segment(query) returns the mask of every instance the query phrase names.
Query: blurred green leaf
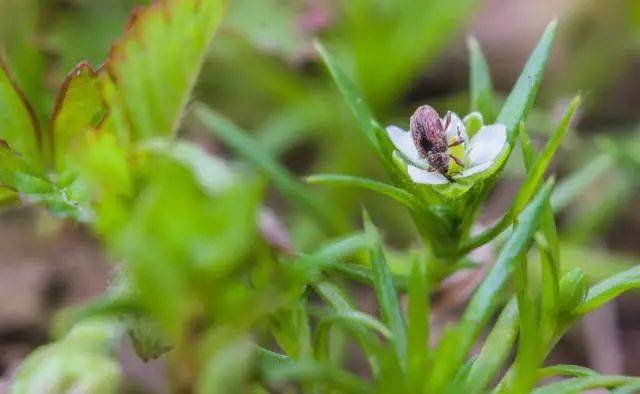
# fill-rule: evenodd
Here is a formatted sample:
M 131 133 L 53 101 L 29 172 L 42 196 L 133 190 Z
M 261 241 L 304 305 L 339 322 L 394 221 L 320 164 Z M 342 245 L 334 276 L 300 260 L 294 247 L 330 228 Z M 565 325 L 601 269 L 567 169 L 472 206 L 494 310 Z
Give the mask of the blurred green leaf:
M 198 380 L 195 387 L 197 393 L 225 393 L 237 391 L 245 392 L 248 390 L 247 383 L 253 370 L 255 354 L 255 347 L 251 341 L 247 339 L 240 339 L 230 343 L 218 346 L 214 353 L 209 355 L 203 363 Z
M 331 387 L 334 387 L 342 392 L 351 393 L 370 393 L 372 389 L 367 382 L 352 374 L 336 368 L 326 363 L 322 363 L 311 360 L 301 360 L 303 361 L 279 364 L 275 364 L 271 367 L 263 371 L 268 381 L 275 383 L 292 380 L 296 381 L 320 383 L 320 382 L 331 383 Z
M 240 156 L 249 162 L 270 178 L 281 193 L 291 199 L 307 212 L 319 223 L 328 234 L 342 233 L 348 227 L 344 218 L 340 212 L 331 209 L 331 205 L 327 204 L 309 190 L 305 185 L 300 182 L 285 168 L 260 147 L 256 141 L 230 121 L 206 106 L 200 104 L 195 107 L 196 114 L 201 122 L 213 133 L 227 144 Z
M 45 82 L 46 60 L 44 52 L 41 46 L 42 29 L 42 18 L 45 6 L 40 0 L 0 0 L 0 50 L 8 68 L 12 70 L 16 83 L 21 89 L 33 107 L 39 121 L 43 123 L 50 112 L 51 98 Z
M 345 48 L 352 59 L 360 82 L 369 100 L 379 109 L 387 106 L 403 93 L 409 83 L 429 62 L 434 61 L 466 19 L 480 2 L 473 0 L 399 0 L 391 2 L 362 0 L 353 0 L 340 3 L 344 14 L 344 31 L 342 37 L 349 45 Z
M 92 319 L 78 324 L 60 341 L 39 348 L 23 361 L 17 372 L 12 385 L 11 392 L 17 394 L 43 393 L 62 394 L 71 392 L 94 393 L 116 393 L 120 391 L 121 371 L 119 365 L 115 359 L 115 355 L 121 332 L 117 324 L 110 320 L 98 319 Z
M 572 200 L 580 195 L 584 192 L 585 188 L 604 174 L 613 168 L 614 164 L 614 160 L 608 155 L 604 154 L 600 154 L 557 184 L 551 197 L 551 203 L 555 212 L 562 210 L 568 206 Z
M 305 11 L 306 4 L 293 0 L 236 0 L 230 3 L 229 13 L 224 22 L 237 33 L 251 42 L 257 48 L 265 52 L 277 54 L 290 61 L 297 61 L 308 49 L 310 38 L 305 34 L 300 24 L 301 17 Z

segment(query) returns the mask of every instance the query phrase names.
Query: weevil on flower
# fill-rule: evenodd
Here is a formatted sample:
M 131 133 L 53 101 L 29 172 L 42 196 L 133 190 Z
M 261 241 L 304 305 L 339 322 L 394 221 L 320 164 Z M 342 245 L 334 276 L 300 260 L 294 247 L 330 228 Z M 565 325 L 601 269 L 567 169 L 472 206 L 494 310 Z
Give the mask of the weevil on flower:
M 481 173 L 490 169 L 506 145 L 506 129 L 504 125 L 498 124 L 481 126 L 475 135 L 470 139 L 467 133 L 466 121 L 470 119 L 482 121 L 480 113 L 473 113 L 468 115 L 463 123 L 456 113 L 449 111 L 444 118 L 440 118 L 438 112 L 430 106 L 424 105 L 418 108 L 410 118 L 410 132 L 405 131 L 395 126 L 387 126 L 387 133 L 396 148 L 407 162 L 407 172 L 411 179 L 417 183 L 438 185 L 450 183 L 462 178 Z

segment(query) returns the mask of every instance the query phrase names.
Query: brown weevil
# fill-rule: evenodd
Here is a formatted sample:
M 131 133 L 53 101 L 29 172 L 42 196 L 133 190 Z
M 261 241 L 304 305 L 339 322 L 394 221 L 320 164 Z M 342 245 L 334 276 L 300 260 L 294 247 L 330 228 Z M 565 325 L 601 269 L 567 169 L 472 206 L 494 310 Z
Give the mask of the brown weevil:
M 458 128 L 458 138 L 450 144 L 447 141 L 446 131 L 451 122 L 451 112 L 447 113 L 444 124 L 442 122 L 437 111 L 432 107 L 428 105 L 423 105 L 418 108 L 410 118 L 410 130 L 417 150 L 420 156 L 425 159 L 428 165 L 428 171 L 433 172 L 438 172 L 447 178 L 451 182 L 455 181 L 449 174 L 449 159 L 453 159 L 461 167 L 465 166 L 463 161 L 449 153 L 449 148 L 462 144 L 464 141 L 460 134 L 460 130 Z

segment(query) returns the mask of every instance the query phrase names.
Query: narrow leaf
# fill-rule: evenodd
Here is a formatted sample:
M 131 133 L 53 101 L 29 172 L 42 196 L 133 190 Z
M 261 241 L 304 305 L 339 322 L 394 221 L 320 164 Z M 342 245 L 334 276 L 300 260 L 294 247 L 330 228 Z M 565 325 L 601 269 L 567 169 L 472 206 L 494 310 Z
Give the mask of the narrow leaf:
M 338 65 L 337 61 L 333 57 L 320 42 L 316 42 L 315 45 L 317 51 L 323 60 L 340 91 L 347 102 L 361 129 L 365 134 L 371 144 L 379 150 L 373 126 L 375 120 L 372 112 L 365 102 L 362 94 L 351 80 Z
M 413 195 L 404 190 L 388 184 L 360 177 L 347 175 L 334 175 L 329 174 L 325 175 L 315 175 L 307 177 L 307 181 L 312 184 L 319 183 L 325 183 L 358 187 L 374 191 L 383 195 L 390 197 L 411 209 L 416 209 L 418 205 Z
M 496 376 L 510 356 L 512 348 L 518 333 L 519 314 L 516 300 L 512 299 L 504 308 L 497 321 L 484 343 L 483 347 L 473 363 L 462 387 L 456 386 L 448 392 L 483 393 L 490 381 Z
M 313 285 L 316 291 L 337 313 L 349 313 L 355 310 L 350 301 L 340 288 L 334 284 L 326 281 Z M 380 365 L 381 361 L 378 352 L 378 341 L 375 335 L 362 327 L 354 327 L 354 333 L 355 337 L 361 347 L 370 366 L 373 376 L 376 377 L 380 375 Z
M 491 124 L 495 118 L 496 114 L 496 110 L 494 96 L 494 92 L 489 68 L 479 43 L 474 36 L 470 36 L 467 40 L 467 44 L 470 60 L 470 78 L 471 100 L 471 111 L 477 111 L 482 114 L 487 124 Z
M 441 390 L 453 376 L 455 371 L 462 362 L 479 334 L 495 311 L 501 298 L 503 289 L 515 270 L 520 255 L 525 252 L 538 226 L 543 207 L 548 199 L 551 191 L 551 183 L 547 183 L 520 216 L 513 233 L 499 254 L 494 266 L 475 292 L 457 326 L 443 337 L 437 349 L 434 358 L 442 362 L 434 364 L 432 390 L 437 392 Z
M 502 108 L 497 118 L 497 122 L 506 126 L 508 133 L 508 140 L 512 147 L 517 137 L 517 129 L 520 122 L 525 118 L 532 107 L 534 102 L 545 72 L 555 35 L 557 23 L 555 20 L 549 24 L 531 55 L 520 76 Z
M 429 293 L 427 281 L 427 274 L 425 264 L 416 256 L 414 256 L 409 280 L 408 293 L 408 364 L 409 388 L 415 392 L 423 391 L 424 383 L 424 372 L 427 367 L 427 363 L 429 359 L 429 348 L 428 344 L 429 340 Z
M 588 292 L 586 300 L 572 312 L 576 315 L 584 315 L 600 307 L 613 299 L 622 293 L 629 290 L 640 288 L 640 265 L 617 274 L 593 286 Z
M 540 153 L 535 161 L 531 164 L 526 177 L 517 194 L 511 207 L 511 211 L 516 214 L 520 212 L 528 202 L 538 188 L 551 161 L 563 138 L 570 127 L 571 120 L 579 106 L 581 101 L 579 95 L 572 100 L 564 114 L 557 128 Z
M 510 226 L 513 219 L 521 212 L 537 191 L 547 169 L 564 136 L 569 128 L 571 119 L 575 113 L 580 103 L 580 97 L 578 96 L 573 99 L 568 108 L 565 112 L 558 127 L 543 149 L 537 157 L 513 201 L 511 206 L 508 211 L 498 222 L 488 229 L 477 235 L 459 247 L 458 254 L 465 254 L 474 249 L 492 240 L 499 235 Z
M 626 376 L 606 375 L 601 375 L 597 376 L 590 376 L 573 378 L 550 384 L 537 389 L 533 390 L 532 394 L 581 393 L 590 389 L 599 388 L 612 388 L 637 382 L 640 379 Z
M 384 255 L 380 238 L 377 230 L 366 213 L 363 216 L 365 231 L 369 239 L 370 245 L 370 260 L 374 277 L 374 286 L 383 322 L 391 331 L 393 335 L 392 341 L 401 370 L 406 371 L 407 351 L 407 334 L 404 320 L 391 274 Z
M 585 367 L 574 365 L 553 365 L 553 366 L 542 368 L 538 370 L 538 374 L 542 377 L 547 377 L 561 375 L 565 376 L 578 377 L 596 376 L 601 375 L 593 370 Z

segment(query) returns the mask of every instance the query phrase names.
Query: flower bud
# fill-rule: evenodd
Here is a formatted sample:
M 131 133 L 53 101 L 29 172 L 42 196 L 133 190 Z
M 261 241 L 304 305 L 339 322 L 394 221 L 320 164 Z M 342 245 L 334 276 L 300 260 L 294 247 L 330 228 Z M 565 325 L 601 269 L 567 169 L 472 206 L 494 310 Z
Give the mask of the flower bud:
M 560 281 L 560 288 L 559 311 L 562 313 L 569 313 L 581 303 L 583 302 L 586 297 L 588 290 L 588 282 L 582 270 L 576 267 L 563 276 Z

